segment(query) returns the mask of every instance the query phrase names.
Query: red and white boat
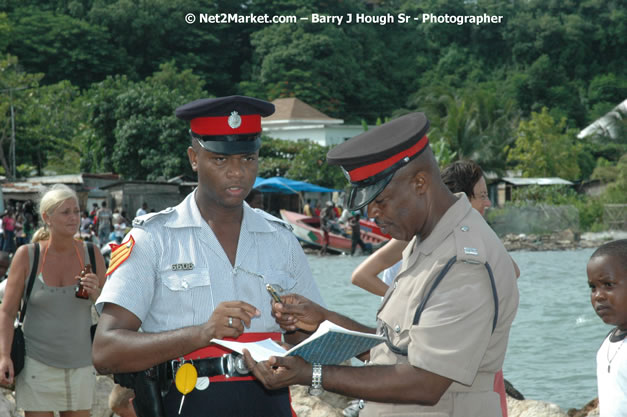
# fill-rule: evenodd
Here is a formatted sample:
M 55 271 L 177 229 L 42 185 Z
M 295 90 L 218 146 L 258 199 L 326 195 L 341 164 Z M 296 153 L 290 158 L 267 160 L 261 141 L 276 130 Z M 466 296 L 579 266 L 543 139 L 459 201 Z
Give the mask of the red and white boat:
M 388 239 L 391 239 L 391 235 L 384 233 L 377 224 L 373 221 L 368 220 L 366 219 L 360 218 L 360 226 L 362 230 L 363 231 L 370 232 L 375 234 L 380 235 Z
M 280 210 L 281 218 L 293 227 L 293 232 L 299 240 L 313 246 L 322 247 L 322 233 L 320 229 L 320 219 L 316 217 L 312 217 L 302 214 L 286 210 Z M 330 232 L 328 249 L 333 251 L 350 254 L 351 248 L 351 239 L 350 235 L 345 236 L 341 234 Z M 363 242 L 372 246 L 373 251 L 384 245 L 390 239 L 385 236 L 366 231 L 362 227 L 361 234 L 361 238 Z

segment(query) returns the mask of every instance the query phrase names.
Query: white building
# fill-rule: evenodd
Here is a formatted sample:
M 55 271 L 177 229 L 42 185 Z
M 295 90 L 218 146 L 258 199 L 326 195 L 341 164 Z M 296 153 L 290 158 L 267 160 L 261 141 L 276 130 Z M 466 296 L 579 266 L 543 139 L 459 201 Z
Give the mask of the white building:
M 362 125 L 344 125 L 343 119 L 334 119 L 315 109 L 297 98 L 279 98 L 272 102 L 275 106 L 275 114 L 262 119 L 262 126 L 263 134 L 273 138 L 296 141 L 309 140 L 323 146 L 337 145 L 365 131 Z

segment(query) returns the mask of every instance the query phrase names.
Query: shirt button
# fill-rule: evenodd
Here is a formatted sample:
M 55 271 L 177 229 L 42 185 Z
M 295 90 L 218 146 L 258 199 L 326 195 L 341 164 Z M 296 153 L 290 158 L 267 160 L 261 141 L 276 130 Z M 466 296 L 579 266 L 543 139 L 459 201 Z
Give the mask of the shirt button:
M 397 287 L 397 282 L 395 281 L 393 285 L 394 289 L 398 288 Z
M 190 286 L 189 285 L 187 281 L 188 280 L 183 280 L 182 285 L 183 288 L 186 289 Z
M 400 329 L 401 330 L 399 325 L 397 324 L 394 329 L 397 334 L 400 333 Z
M 467 226 L 461 226 L 461 231 L 465 232 L 469 231 L 469 227 Z

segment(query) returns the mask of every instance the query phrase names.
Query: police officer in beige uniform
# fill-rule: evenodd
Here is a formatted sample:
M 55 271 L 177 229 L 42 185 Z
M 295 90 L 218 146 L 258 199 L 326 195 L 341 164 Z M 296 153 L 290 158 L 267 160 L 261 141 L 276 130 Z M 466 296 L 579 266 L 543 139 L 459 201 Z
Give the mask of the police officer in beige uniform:
M 342 165 L 352 185 L 347 207 L 352 210 L 368 205 L 368 215 L 396 239 L 411 241 L 404 252 L 401 271 L 388 291 L 377 315 L 378 328 L 370 329 L 297 295 L 283 296 L 283 304 L 274 304 L 275 314 L 285 329 L 314 328 L 325 319 L 354 330 L 376 332 L 386 336 L 386 342 L 369 351 L 369 366 L 357 367 L 312 365 L 297 357 L 273 358 L 257 364 L 246 354 L 246 364 L 268 388 L 278 388 L 288 384 L 311 384 L 315 394 L 323 389 L 366 400 L 360 416 L 500 417 L 499 395 L 493 391 L 494 375 L 503 365 L 509 333 L 518 305 L 518 293 L 513 265 L 503 245 L 463 193 L 453 195 L 443 183 L 426 135 L 429 124 L 423 113 L 412 113 L 364 133 L 334 148 L 327 156 L 329 163 Z

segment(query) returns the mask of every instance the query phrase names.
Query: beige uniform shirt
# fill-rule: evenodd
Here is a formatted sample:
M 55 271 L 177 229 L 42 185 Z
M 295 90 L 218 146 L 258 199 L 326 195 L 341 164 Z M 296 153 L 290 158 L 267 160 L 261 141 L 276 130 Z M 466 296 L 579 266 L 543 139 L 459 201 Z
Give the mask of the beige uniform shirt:
M 493 392 L 494 374 L 503 366 L 510 328 L 518 306 L 518 290 L 512 261 L 500 240 L 478 212 L 472 208 L 464 193 L 456 194 L 459 199 L 445 214 L 427 239 L 418 243 L 415 237 L 403 254 L 403 264 L 400 272 L 387 294 L 378 313 L 380 326 L 385 326 L 391 342 L 394 346 L 407 349 L 407 356 L 393 353 L 385 343 L 371 349 L 371 365 L 387 365 L 407 363 L 455 381 L 435 406 L 402 405 L 367 402 L 359 416 L 491 417 L 501 416 L 498 393 Z M 439 273 L 454 255 L 456 260 L 429 298 L 417 324 L 413 324 L 415 312 Z M 495 306 L 491 281 L 486 262 L 492 271 L 498 300 L 498 319 L 493 332 Z

